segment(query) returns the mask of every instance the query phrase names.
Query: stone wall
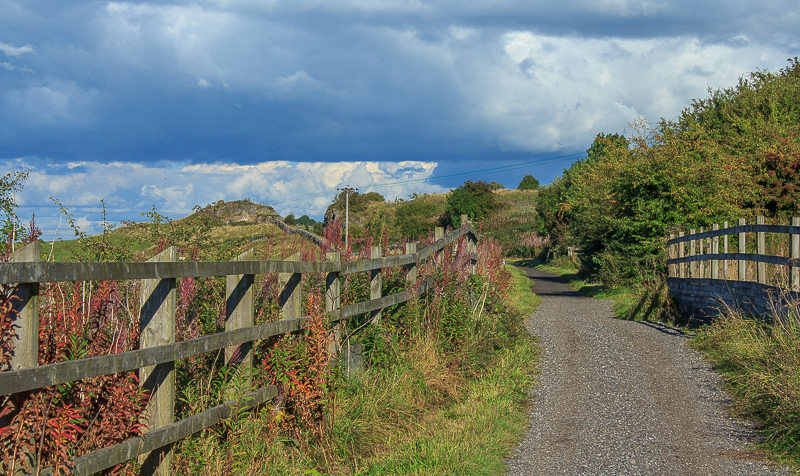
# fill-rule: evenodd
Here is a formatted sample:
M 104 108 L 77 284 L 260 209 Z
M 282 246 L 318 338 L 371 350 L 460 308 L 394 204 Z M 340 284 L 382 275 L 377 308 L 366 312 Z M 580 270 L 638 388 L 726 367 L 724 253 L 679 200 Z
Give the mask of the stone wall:
M 667 278 L 669 292 L 682 314 L 699 318 L 709 318 L 717 314 L 719 310 L 728 307 L 752 316 L 769 317 L 773 315 L 772 311 L 777 310 L 779 314 L 785 314 L 791 302 L 800 302 L 800 293 L 790 292 L 781 288 L 750 281 L 737 281 L 714 279 L 688 278 Z

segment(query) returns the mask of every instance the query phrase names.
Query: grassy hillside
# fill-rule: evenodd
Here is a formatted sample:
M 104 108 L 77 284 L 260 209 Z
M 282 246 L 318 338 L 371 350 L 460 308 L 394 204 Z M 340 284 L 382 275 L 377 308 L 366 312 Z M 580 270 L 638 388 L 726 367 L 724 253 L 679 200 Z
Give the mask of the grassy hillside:
M 289 236 L 274 223 L 281 218 L 272 207 L 241 200 L 228 202 L 218 202 L 199 209 L 190 215 L 179 219 L 170 220 L 153 210 L 144 214 L 149 222 L 127 223 L 98 235 L 81 237 L 71 240 L 59 241 L 43 245 L 43 257 L 56 261 L 95 260 L 117 260 L 122 261 L 144 259 L 155 254 L 156 250 L 161 244 L 168 242 L 177 245 L 179 258 L 204 260 L 227 259 L 258 243 L 270 245 L 272 255 L 284 254 L 294 247 L 304 248 L 309 244 L 301 237 Z

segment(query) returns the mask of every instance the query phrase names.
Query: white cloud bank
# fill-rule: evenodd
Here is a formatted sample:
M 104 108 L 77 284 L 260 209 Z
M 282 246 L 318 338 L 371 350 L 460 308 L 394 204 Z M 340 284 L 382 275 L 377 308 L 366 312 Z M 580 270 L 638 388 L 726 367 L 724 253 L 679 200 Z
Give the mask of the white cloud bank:
M 142 221 L 141 214 L 155 205 L 159 212 L 171 218 L 178 218 L 189 214 L 195 205 L 205 206 L 218 200 L 248 199 L 274 207 L 279 214 L 305 214 L 320 219 L 336 193 L 336 186 L 350 185 L 357 186 L 363 191 L 377 191 L 389 200 L 405 197 L 414 192 L 442 192 L 442 187 L 422 182 L 432 175 L 437 166 L 435 162 L 406 161 L 398 162 L 303 162 L 297 163 L 282 161 L 265 162 L 249 165 L 227 164 L 205 164 L 177 165 L 172 163 L 146 164 L 123 162 L 74 162 L 63 165 L 46 159 L 25 158 L 0 162 L 5 169 L 29 169 L 30 175 L 17 199 L 20 206 L 19 215 L 24 221 L 34 212 L 47 240 L 53 238 L 59 222 L 59 210 L 48 198 L 55 197 L 68 208 L 87 233 L 98 233 L 101 229 L 100 199 L 104 199 L 112 223 L 127 220 Z M 58 233 L 59 237 L 69 237 L 72 233 L 62 224 Z

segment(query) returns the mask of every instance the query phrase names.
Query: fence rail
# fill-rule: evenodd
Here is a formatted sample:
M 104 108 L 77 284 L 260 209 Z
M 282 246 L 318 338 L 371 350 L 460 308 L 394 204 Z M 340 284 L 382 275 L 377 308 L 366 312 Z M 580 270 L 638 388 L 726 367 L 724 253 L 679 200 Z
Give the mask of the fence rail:
M 707 314 L 722 302 L 754 314 L 764 314 L 776 307 L 775 301 L 777 294 L 794 295 L 800 291 L 800 218 L 796 217 L 791 220 L 791 224 L 765 224 L 764 216 L 758 216 L 755 224 L 747 224 L 745 219 L 739 219 L 736 225 L 729 226 L 728 222 L 713 225 L 711 230 L 695 229 L 671 233 L 667 241 L 668 261 L 668 282 L 671 294 L 685 310 Z M 772 247 L 773 254 L 767 253 L 767 236 L 768 232 L 778 244 Z M 775 254 L 779 248 L 788 251 L 788 257 Z M 737 238 L 732 244 L 728 238 L 733 234 Z M 768 273 L 767 265 L 773 265 L 773 273 Z M 789 237 L 788 246 L 784 247 L 785 235 Z M 786 300 L 785 295 L 777 307 L 784 305 Z M 753 270 L 750 263 L 755 265 Z
M 736 281 L 748 281 L 747 262 L 757 263 L 755 281 L 762 284 L 768 284 L 766 264 L 783 266 L 789 268 L 789 280 L 786 287 L 792 291 L 800 291 L 800 217 L 793 218 L 791 225 L 769 225 L 764 223 L 764 216 L 758 216 L 755 224 L 747 225 L 745 219 L 739 219 L 737 225 L 729 227 L 726 221 L 721 228 L 717 223 L 708 231 L 691 229 L 688 235 L 672 232 L 667 242 L 668 250 L 668 266 L 669 278 L 705 278 L 707 273 L 711 279 L 729 279 L 729 262 L 736 262 Z M 781 235 L 789 235 L 789 256 L 780 256 L 766 253 L 766 233 Z M 755 253 L 747 253 L 748 233 L 756 235 Z M 737 235 L 737 253 L 729 252 L 729 235 Z M 722 250 L 720 250 L 720 238 L 722 238 Z M 722 264 L 722 274 L 720 277 L 720 264 Z M 686 248 L 689 244 L 688 255 Z
M 91 474 L 137 457 L 142 465 L 142 473 L 169 474 L 170 444 L 215 424 L 228 417 L 234 409 L 256 406 L 278 395 L 275 386 L 262 387 L 241 398 L 174 422 L 174 365 L 176 361 L 208 352 L 225 349 L 227 362 L 237 347 L 262 339 L 303 330 L 307 317 L 300 316 L 302 273 L 326 273 L 326 308 L 333 324 L 367 312 L 377 320 L 382 309 L 414 298 L 429 290 L 432 284 L 430 279 L 418 282 L 417 265 L 465 236 L 473 273 L 477 257 L 477 235 L 470 224 L 444 235 L 444 229 L 436 228 L 435 242 L 417 252 L 415 243 L 406 244 L 406 254 L 384 257 L 380 247 L 373 247 L 370 259 L 341 263 L 339 253 L 328 253 L 324 262 L 301 262 L 298 254 L 286 260 L 253 260 L 252 252 L 245 253 L 235 260 L 220 262 L 176 262 L 174 248 L 168 249 L 147 262 L 75 263 L 39 263 L 39 245 L 35 243 L 15 253 L 11 263 L 0 263 L 0 282 L 17 285 L 17 339 L 11 371 L 0 372 L 0 395 L 9 395 L 94 377 L 139 369 L 141 385 L 151 392 L 146 425 L 151 429 L 147 433 L 76 458 L 72 463 L 75 474 Z M 73 281 L 104 281 L 143 280 L 140 314 L 140 348 L 136 350 L 38 366 L 38 283 Z M 175 291 L 177 278 L 227 276 L 226 331 L 175 343 Z M 284 287 L 279 296 L 280 320 L 254 326 L 253 293 L 254 274 L 279 273 L 279 284 Z M 371 277 L 370 300 L 342 306 L 340 276 L 369 271 Z M 412 284 L 405 290 L 386 296 L 381 295 L 381 269 L 404 266 L 407 281 Z M 251 365 L 252 353 L 235 362 L 244 367 Z

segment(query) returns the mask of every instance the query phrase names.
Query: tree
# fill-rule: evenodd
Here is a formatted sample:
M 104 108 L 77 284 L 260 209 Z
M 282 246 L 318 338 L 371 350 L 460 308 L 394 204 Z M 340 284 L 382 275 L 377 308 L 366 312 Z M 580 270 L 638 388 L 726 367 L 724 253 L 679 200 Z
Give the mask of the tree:
M 535 190 L 539 188 L 539 182 L 536 178 L 529 174 L 523 177 L 517 188 L 519 190 Z
M 297 224 L 304 226 L 310 226 L 314 225 L 315 221 L 315 220 L 311 219 L 308 215 L 302 215 L 301 217 L 297 219 Z
M 505 187 L 503 184 L 496 181 L 493 181 L 489 184 L 492 190 L 497 190 L 504 189 Z
M 448 222 L 454 227 L 459 227 L 461 224 L 461 215 L 466 214 L 471 220 L 478 221 L 487 216 L 498 207 L 490 185 L 484 181 L 466 181 L 463 185 L 457 188 L 450 193 L 447 198 L 446 209 L 446 217 Z
M 289 213 L 283 220 L 285 224 L 293 226 L 297 224 L 297 221 L 294 215 L 295 214 Z

